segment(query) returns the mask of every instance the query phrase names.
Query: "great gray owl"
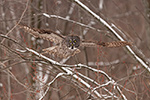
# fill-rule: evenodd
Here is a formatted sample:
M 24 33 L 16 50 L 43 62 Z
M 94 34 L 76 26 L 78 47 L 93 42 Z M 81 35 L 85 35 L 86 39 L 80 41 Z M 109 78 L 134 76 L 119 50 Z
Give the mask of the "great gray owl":
M 46 53 L 50 53 L 48 54 L 53 55 L 60 58 L 65 58 L 71 56 L 73 56 L 81 51 L 79 49 L 80 46 L 87 47 L 95 47 L 99 46 L 106 47 L 116 47 L 128 45 L 131 45 L 131 43 L 126 41 L 122 41 L 106 42 L 91 41 L 80 39 L 80 37 L 78 36 L 73 34 L 67 35 L 69 36 L 64 36 L 60 34 L 54 32 L 50 30 L 46 30 L 40 29 L 31 28 L 25 25 L 19 25 L 20 27 L 24 29 L 29 33 L 35 37 L 37 38 L 41 38 L 55 43 L 56 45 L 42 50 Z

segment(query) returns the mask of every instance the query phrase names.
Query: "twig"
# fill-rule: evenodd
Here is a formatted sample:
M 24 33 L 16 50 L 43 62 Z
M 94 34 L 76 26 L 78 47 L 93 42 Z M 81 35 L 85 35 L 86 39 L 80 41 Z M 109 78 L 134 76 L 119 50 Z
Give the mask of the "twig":
M 78 0 L 73 0 L 75 3 L 82 7 L 84 10 L 90 14 L 95 18 L 106 27 L 120 40 L 122 41 L 126 41 L 111 27 L 112 26 L 108 24 L 110 23 L 108 23 L 103 19 L 95 13 L 85 5 Z M 144 68 L 149 72 L 150 72 L 150 68 L 146 63 L 146 61 L 145 61 L 134 52 L 130 47 L 131 46 L 126 46 L 126 48 L 138 62 L 142 65 L 143 65 Z M 73 1 L 71 0 L 69 0 L 71 1 Z
M 107 32 L 108 34 L 108 31 L 103 31 L 99 29 L 97 29 L 88 25 L 75 21 L 70 19 L 66 18 L 56 15 L 49 15 L 46 13 L 42 13 L 42 15 L 46 16 L 44 17 L 53 18 L 58 18 L 63 20 L 68 21 L 81 26 L 84 27 L 94 30 L 98 32 L 105 32 L 106 33 Z
M 42 97 L 39 98 L 39 100 L 42 100 L 47 93 L 49 89 L 51 84 L 54 83 L 55 80 L 61 76 L 62 76 L 66 73 L 61 73 L 57 74 L 57 75 L 52 81 L 48 83 L 48 86 L 45 92 Z
M 8 36 L 17 26 L 21 21 L 28 7 L 29 1 L 30 0 L 27 0 L 26 6 L 19 20 L 14 27 L 10 30 L 9 31 L 5 36 Z M 6 40 L 4 39 L 0 42 L 2 43 Z

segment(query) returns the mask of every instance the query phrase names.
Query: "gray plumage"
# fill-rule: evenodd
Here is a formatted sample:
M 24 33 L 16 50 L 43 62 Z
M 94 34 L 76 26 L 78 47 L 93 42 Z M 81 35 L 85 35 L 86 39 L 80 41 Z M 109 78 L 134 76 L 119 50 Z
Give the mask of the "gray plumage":
M 80 52 L 79 46 L 80 48 L 80 46 L 87 47 L 95 47 L 99 46 L 104 47 L 118 47 L 122 46 L 131 45 L 131 43 L 126 41 L 120 41 L 106 42 L 90 41 L 80 39 L 80 37 L 76 35 L 71 34 L 67 36 L 64 36 L 60 34 L 54 32 L 50 30 L 46 30 L 40 29 L 31 28 L 25 25 L 18 25 L 22 28 L 25 29 L 25 30 L 36 38 L 41 38 L 55 43 L 56 45 L 42 50 L 46 53 L 50 53 L 48 54 L 53 55 L 60 58 L 66 58 L 70 56 L 74 56 L 76 54 Z

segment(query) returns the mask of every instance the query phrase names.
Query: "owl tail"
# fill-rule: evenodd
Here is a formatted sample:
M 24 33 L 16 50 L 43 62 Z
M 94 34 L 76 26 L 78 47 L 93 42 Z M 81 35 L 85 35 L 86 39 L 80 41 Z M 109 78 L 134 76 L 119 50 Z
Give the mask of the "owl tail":
M 104 47 L 111 47 L 109 48 L 114 47 L 119 47 L 128 45 L 131 46 L 132 44 L 132 43 L 125 41 L 116 41 L 112 42 L 102 42 L 97 44 Z

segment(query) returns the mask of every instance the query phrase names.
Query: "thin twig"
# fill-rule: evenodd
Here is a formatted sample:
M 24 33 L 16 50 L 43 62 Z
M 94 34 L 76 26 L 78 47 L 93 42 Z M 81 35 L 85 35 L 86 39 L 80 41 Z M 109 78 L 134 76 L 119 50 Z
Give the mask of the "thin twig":
M 17 26 L 21 21 L 28 7 L 29 1 L 31 0 L 27 0 L 26 6 L 19 20 L 11 30 L 9 30 L 9 32 L 4 36 L 8 36 Z M 5 40 L 5 37 L 1 42 L 2 44 Z

